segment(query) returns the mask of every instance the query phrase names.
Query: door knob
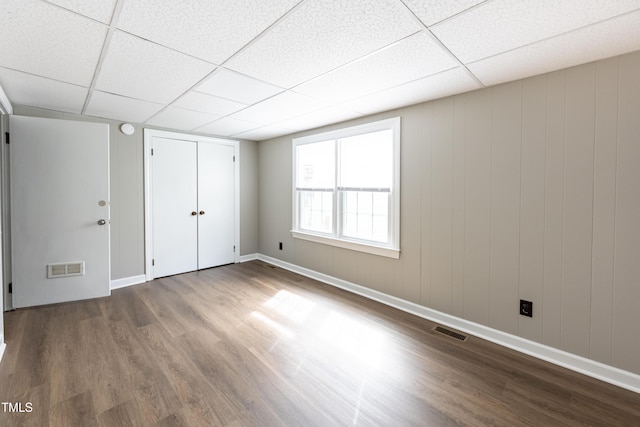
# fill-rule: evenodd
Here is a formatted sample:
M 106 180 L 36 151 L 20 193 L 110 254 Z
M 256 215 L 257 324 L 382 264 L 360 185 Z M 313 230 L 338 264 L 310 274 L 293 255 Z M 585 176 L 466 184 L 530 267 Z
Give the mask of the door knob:
M 202 209 L 199 213 L 200 215 L 204 215 L 205 213 L 204 209 L 203 211 Z
M 192 216 L 196 216 L 197 214 L 197 212 L 196 211 L 192 211 L 191 214 Z
M 101 219 L 97 221 L 97 224 L 101 226 L 106 224 L 106 220 L 102 219 Z

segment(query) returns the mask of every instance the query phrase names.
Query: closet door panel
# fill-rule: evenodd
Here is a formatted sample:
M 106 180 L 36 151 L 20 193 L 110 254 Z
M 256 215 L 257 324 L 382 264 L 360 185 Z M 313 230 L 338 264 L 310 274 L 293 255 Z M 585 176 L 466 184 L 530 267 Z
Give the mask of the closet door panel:
M 234 146 L 205 142 L 198 142 L 198 210 L 199 214 L 198 227 L 198 268 L 202 269 L 227 264 L 234 262 L 234 243 L 235 197 Z

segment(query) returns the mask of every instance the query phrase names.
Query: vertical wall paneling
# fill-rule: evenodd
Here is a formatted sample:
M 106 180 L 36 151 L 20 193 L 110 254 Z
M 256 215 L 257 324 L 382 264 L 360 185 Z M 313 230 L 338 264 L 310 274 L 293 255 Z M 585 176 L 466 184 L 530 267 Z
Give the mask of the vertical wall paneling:
M 522 96 L 522 81 L 498 86 L 493 89 L 492 112 L 491 183 L 491 250 L 490 291 L 491 297 L 489 314 L 490 326 L 512 333 L 517 333 L 519 305 L 518 294 L 519 269 L 520 207 L 521 120 Z
M 547 88 L 547 119 L 545 175 L 545 218 L 544 241 L 544 279 L 542 308 L 543 334 L 543 343 L 560 349 L 562 320 L 561 315 L 563 252 L 564 173 L 565 144 L 564 140 L 565 128 L 565 85 L 566 71 L 560 71 L 548 75 Z
M 433 104 L 427 104 L 422 108 L 423 116 L 420 121 L 423 125 L 423 131 L 421 157 L 420 167 L 421 173 L 421 249 L 421 286 L 420 303 L 427 306 L 431 306 L 431 295 L 432 249 L 432 217 L 434 208 L 432 182 L 434 165 L 433 160 L 434 128 L 437 124 L 434 115 L 434 108 Z
M 465 282 L 464 297 L 464 318 L 483 324 L 489 324 L 490 288 L 490 258 L 491 202 L 491 118 L 492 90 L 482 90 L 467 94 L 466 140 L 465 203 L 465 254 L 464 277 Z
M 521 193 L 520 202 L 520 271 L 517 297 L 534 302 L 534 314 L 532 318 L 518 316 L 518 329 L 519 335 L 538 342 L 542 342 L 542 315 L 544 272 L 544 235 L 545 203 L 545 165 L 546 145 L 547 77 L 542 76 L 523 80 L 522 113 Z
M 640 374 L 640 339 L 638 339 L 638 327 L 640 323 L 640 311 L 637 306 L 640 301 L 640 168 L 640 122 L 639 118 L 640 104 L 640 52 L 620 57 L 620 88 L 619 95 L 617 177 L 616 186 L 614 286 L 614 306 L 612 358 L 613 365 Z
M 563 286 L 561 314 L 562 318 L 562 348 L 573 353 L 587 357 L 589 353 L 591 278 L 591 271 L 593 224 L 592 213 L 593 203 L 594 128 L 595 106 L 595 63 L 567 69 L 566 99 L 565 158 L 564 218 L 563 223 L 564 234 L 563 249 Z
M 598 62 L 596 70 L 595 143 L 594 160 L 593 238 L 592 261 L 591 305 L 590 358 L 605 363 L 611 363 L 611 347 L 613 312 L 613 271 L 614 255 L 616 168 L 618 97 L 618 57 Z
M 452 301 L 452 291 L 453 197 L 453 159 L 454 99 L 450 97 L 433 103 L 433 108 L 431 180 L 432 189 L 431 196 L 432 216 L 431 225 L 431 283 L 431 307 L 442 312 L 451 313 Z
M 463 95 L 454 97 L 453 164 L 453 180 L 452 185 L 453 197 L 452 270 L 452 314 L 463 318 L 464 310 L 464 263 L 465 241 L 465 170 L 466 148 L 466 97 Z

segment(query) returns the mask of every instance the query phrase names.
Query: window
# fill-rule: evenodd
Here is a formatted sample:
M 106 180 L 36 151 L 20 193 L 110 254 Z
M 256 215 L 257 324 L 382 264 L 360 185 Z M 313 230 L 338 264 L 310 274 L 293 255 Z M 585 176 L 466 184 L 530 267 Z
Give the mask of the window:
M 400 143 L 400 118 L 393 118 L 359 126 L 293 139 L 293 236 L 299 238 L 399 259 L 399 165 Z

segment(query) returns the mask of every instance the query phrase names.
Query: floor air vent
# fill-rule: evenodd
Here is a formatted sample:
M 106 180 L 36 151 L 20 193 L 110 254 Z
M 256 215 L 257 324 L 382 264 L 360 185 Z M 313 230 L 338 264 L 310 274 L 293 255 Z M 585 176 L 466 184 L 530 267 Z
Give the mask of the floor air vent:
M 468 337 L 464 335 L 445 328 L 441 326 L 436 326 L 432 329 L 435 331 L 453 338 L 462 341 L 466 341 Z
M 70 263 L 47 264 L 47 278 L 56 278 L 74 276 L 80 276 L 85 274 L 85 267 L 84 262 L 74 262 Z
M 274 265 L 266 263 L 263 263 L 262 266 L 269 269 L 275 269 L 278 268 Z

